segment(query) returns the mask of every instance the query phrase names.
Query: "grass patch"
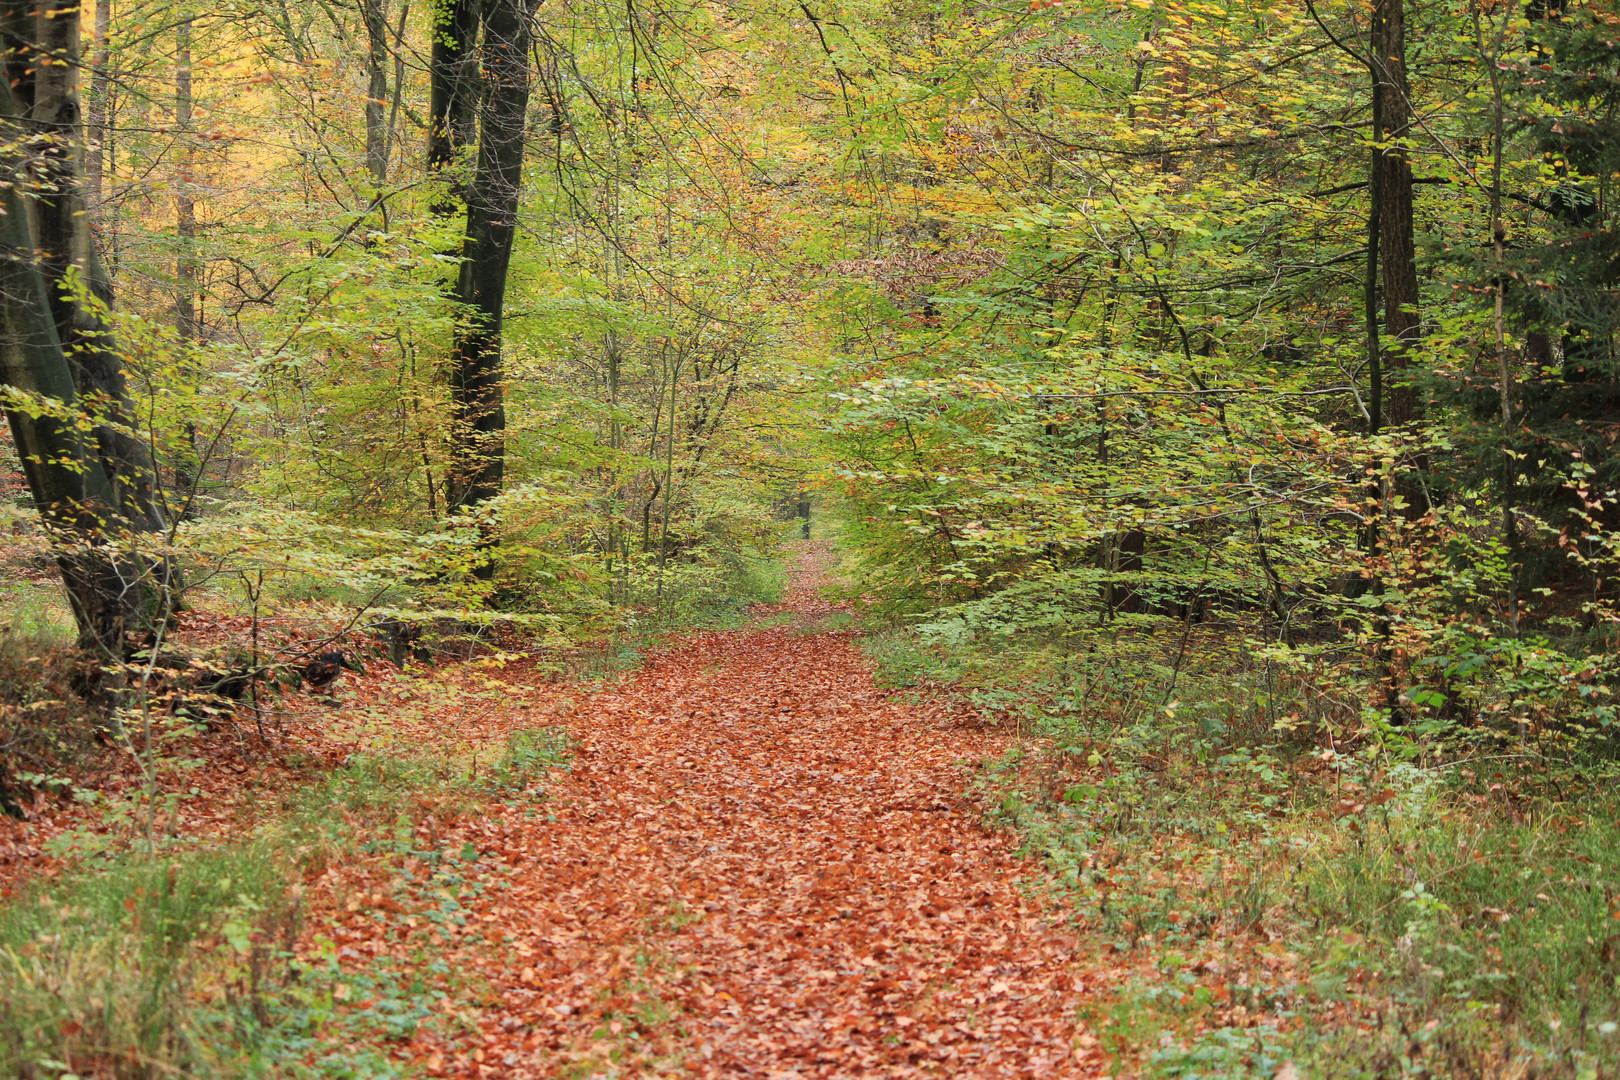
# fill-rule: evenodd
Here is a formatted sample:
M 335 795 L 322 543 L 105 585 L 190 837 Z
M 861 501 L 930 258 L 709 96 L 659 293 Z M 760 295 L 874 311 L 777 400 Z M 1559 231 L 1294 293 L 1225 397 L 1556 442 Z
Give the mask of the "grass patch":
M 552 727 L 517 731 L 508 736 L 503 754 L 491 771 L 487 786 L 492 793 L 524 792 L 551 771 L 566 767 L 572 751 L 572 740 L 565 729 Z
M 753 551 L 711 546 L 692 552 L 686 560 L 670 561 L 660 568 L 652 556 L 639 557 L 630 563 L 615 587 L 614 602 L 635 613 L 628 621 L 632 635 L 689 628 L 726 628 L 740 625 L 751 605 L 779 602 L 787 587 L 787 565 L 774 542 Z
M 388 1033 L 338 1006 L 342 983 L 336 964 L 300 961 L 292 953 L 301 915 L 296 892 L 288 886 L 282 861 L 266 844 L 255 844 L 174 858 L 128 858 L 104 870 L 80 873 L 39 888 L 0 912 L 0 1075 L 28 1078 L 193 1076 L 200 1077 L 387 1077 L 401 1074 L 384 1052 L 365 1046 L 386 1044 Z
M 76 626 L 62 586 L 55 580 L 32 580 L 20 577 L 0 577 L 0 635 L 25 640 L 45 648 L 65 646 L 72 643 L 76 635 Z
M 1128 1073 L 1167 1077 L 1268 1076 L 1287 1059 L 1313 1077 L 1452 1075 L 1578 1077 L 1611 1074 L 1620 1067 L 1617 907 L 1620 880 L 1620 805 L 1598 788 L 1588 789 L 1579 815 L 1566 802 L 1510 807 L 1490 800 L 1454 770 L 1390 769 L 1364 783 L 1339 774 L 1329 781 L 1265 751 L 1170 759 L 1119 752 L 1103 763 L 1094 741 L 1003 761 L 985 777 L 999 820 L 1017 828 L 1071 895 L 1081 927 L 1130 972 L 1123 992 L 1091 1020 Z M 1366 761 L 1342 761 L 1345 772 L 1361 771 Z
M 944 651 L 924 644 L 911 631 L 890 629 L 869 635 L 862 640 L 863 651 L 874 667 L 874 680 L 878 686 L 890 689 L 906 689 L 930 682 L 954 682 L 961 673 Z
M 62 879 L 40 883 L 0 911 L 0 1076 L 145 1080 L 152 1077 L 394 1077 L 407 1072 L 387 1051 L 434 1017 L 434 1003 L 455 976 L 430 953 L 339 964 L 336 947 L 318 940 L 314 951 L 294 952 L 303 916 L 297 879 L 338 859 L 386 858 L 418 868 L 397 875 L 401 898 L 428 921 L 465 922 L 465 910 L 453 899 L 471 888 L 458 866 L 476 853 L 431 851 L 418 825 L 430 813 L 442 817 L 470 811 L 490 795 L 536 794 L 546 772 L 566 765 L 569 746 L 560 730 L 514 732 L 496 765 L 481 776 L 440 761 L 359 755 L 300 788 L 252 842 L 203 850 L 175 845 L 150 855 L 87 859 Z
M 39 790 L 50 794 L 72 794 L 76 787 L 73 777 L 101 751 L 95 737 L 105 729 L 105 717 L 83 699 L 90 672 L 82 655 L 74 649 L 71 631 L 63 632 L 52 624 L 21 622 L 0 623 L 0 813 L 19 816 L 26 793 Z
M 866 639 L 884 685 L 948 688 L 1030 737 L 1019 750 L 981 770 L 979 787 L 994 822 L 1017 829 L 1071 901 L 1078 926 L 1122 975 L 1115 993 L 1086 1016 L 1123 1075 L 1184 1078 L 1271 1077 L 1289 1063 L 1300 1076 L 1351 1080 L 1427 1076 L 1569 1080 L 1620 1075 L 1620 801 L 1612 792 L 1617 767 L 1595 759 L 1572 765 L 1524 755 L 1487 764 L 1420 755 L 1399 732 L 1357 739 L 1342 753 L 1300 736 L 1294 721 L 1317 704 L 1291 695 L 1260 664 L 1235 673 L 1180 669 L 1116 652 L 1054 657 L 1013 645 L 996 653 L 892 630 Z
M 845 611 L 837 611 L 814 620 L 797 632 L 802 635 L 825 633 L 846 633 L 855 631 L 858 627 L 858 617 L 851 612 Z
M 1338 1031 L 1305 1046 L 1305 1058 L 1325 1076 L 1358 1076 L 1405 1061 L 1426 1061 L 1431 1073 L 1505 1075 L 1510 1065 L 1550 1078 L 1620 1074 L 1620 905 L 1620 802 L 1611 795 L 1613 778 L 1573 793 L 1575 800 L 1503 801 L 1457 766 L 1442 776 L 1397 782 L 1391 812 L 1348 815 L 1306 866 L 1298 888 L 1288 898 L 1296 919 L 1333 927 L 1334 933 L 1313 952 L 1315 985 L 1324 1003 L 1373 1004 L 1374 1029 L 1353 1039 Z M 1340 1064 L 1348 1056 L 1366 1063 L 1358 1072 Z

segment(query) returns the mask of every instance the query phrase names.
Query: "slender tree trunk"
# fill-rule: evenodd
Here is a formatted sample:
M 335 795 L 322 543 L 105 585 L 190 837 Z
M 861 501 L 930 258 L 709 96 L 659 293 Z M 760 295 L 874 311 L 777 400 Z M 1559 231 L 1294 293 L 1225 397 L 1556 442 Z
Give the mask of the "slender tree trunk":
M 198 255 L 193 162 L 194 134 L 193 130 L 194 108 L 192 73 L 192 20 L 180 21 L 176 31 L 175 116 L 178 163 L 175 191 L 177 249 L 175 303 L 176 328 L 182 351 L 189 350 L 202 338 L 199 310 L 201 267 Z M 184 446 L 179 450 L 183 460 L 175 465 L 176 513 L 187 516 L 195 512 L 199 481 L 195 423 L 188 419 L 183 422 Z M 189 371 L 189 362 L 183 358 L 182 362 Z
M 394 64 L 394 75 L 392 97 L 383 133 L 382 160 L 385 172 L 391 155 L 406 79 L 404 42 L 403 37 L 411 7 L 410 0 L 401 0 L 398 19 L 393 32 L 392 52 Z
M 103 180 L 106 163 L 105 146 L 109 131 L 109 68 L 110 60 L 109 41 L 111 0 L 97 0 L 94 18 L 91 63 L 91 80 L 87 103 L 86 199 L 93 218 L 97 218 L 103 197 Z
M 1374 189 L 1377 205 L 1379 258 L 1382 265 L 1384 332 L 1390 340 L 1384 372 L 1388 385 L 1388 418 L 1392 427 L 1400 428 L 1421 417 L 1416 394 L 1410 380 L 1411 354 L 1421 339 L 1418 278 L 1414 243 L 1414 187 L 1409 153 L 1403 142 L 1410 136 L 1413 121 L 1406 61 L 1404 0 L 1374 0 L 1369 46 L 1375 74 L 1375 136 L 1381 145 L 1375 150 Z
M 1374 437 L 1383 429 L 1384 409 L 1384 378 L 1380 323 L 1379 284 L 1383 161 L 1382 152 L 1376 144 L 1383 130 L 1383 85 L 1374 68 L 1372 87 L 1372 130 L 1375 143 L 1369 158 L 1368 185 L 1367 255 L 1363 281 L 1363 309 L 1369 380 L 1367 434 Z M 1379 540 L 1379 521 L 1377 515 L 1369 513 L 1359 532 L 1360 547 L 1369 559 L 1376 556 Z M 1353 598 L 1362 595 L 1374 584 L 1370 578 L 1351 576 L 1346 583 L 1345 594 Z M 1371 505 L 1381 504 L 1383 497 L 1382 479 L 1374 478 L 1367 487 Z
M 191 20 L 184 20 L 177 29 L 177 45 L 175 91 L 176 135 L 179 143 L 178 181 L 175 194 L 177 247 L 176 272 L 176 327 L 183 342 L 190 343 L 201 339 L 197 308 L 200 273 L 197 256 L 197 228 L 193 185 L 192 136 L 194 105 L 191 64 Z
M 360 0 L 360 10 L 366 31 L 368 44 L 367 61 L 368 86 L 364 112 L 366 135 L 366 166 L 372 177 L 379 183 L 386 180 L 389 152 L 386 110 L 388 89 L 386 66 L 388 58 L 388 32 L 386 0 Z
M 1478 55 L 1489 76 L 1492 95 L 1492 145 L 1490 203 L 1494 281 L 1494 345 L 1497 358 L 1502 425 L 1502 527 L 1509 554 L 1507 602 L 1510 629 L 1516 637 L 1520 632 L 1519 584 L 1521 567 L 1521 553 L 1515 514 L 1517 461 L 1514 452 L 1513 383 L 1505 332 L 1505 301 L 1508 278 L 1505 267 L 1506 229 L 1502 205 L 1502 183 L 1506 130 L 1506 104 L 1501 75 L 1500 59 L 1509 23 L 1503 18 L 1494 43 L 1488 45 L 1479 11 L 1472 13 Z
M 1384 403 L 1384 383 L 1379 313 L 1379 271 L 1381 187 L 1380 151 L 1375 148 L 1372 152 L 1369 167 L 1369 206 L 1367 235 L 1368 249 L 1363 287 L 1369 387 L 1367 433 L 1374 436 L 1382 430 Z M 1374 131 L 1378 130 L 1382 113 L 1378 86 L 1375 82 L 1373 90 Z
M 504 297 L 518 213 L 530 78 L 528 59 L 536 0 L 491 0 L 485 12 L 483 59 L 485 87 L 479 118 L 480 137 L 477 167 L 467 193 L 467 224 L 457 295 L 465 310 L 453 342 L 450 388 L 452 405 L 450 507 L 468 508 L 501 492 L 504 470 L 504 426 L 502 351 Z

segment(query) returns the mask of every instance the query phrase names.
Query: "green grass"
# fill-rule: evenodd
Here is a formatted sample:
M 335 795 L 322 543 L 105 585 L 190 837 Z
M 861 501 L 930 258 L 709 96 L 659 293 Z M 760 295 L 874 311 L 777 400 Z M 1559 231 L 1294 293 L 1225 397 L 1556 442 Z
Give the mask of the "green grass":
M 431 1014 L 432 995 L 418 973 L 397 961 L 379 960 L 343 969 L 329 951 L 296 957 L 293 950 L 302 918 L 296 890 L 288 886 L 283 853 L 263 842 L 180 856 L 128 858 L 39 887 L 0 913 L 0 1076 L 28 1078 L 102 1077 L 135 1080 L 164 1076 L 204 1077 L 387 1078 L 406 1074 L 386 1053 L 391 1041 L 409 1037 Z
M 0 635 L 46 647 L 57 647 L 70 644 L 76 635 L 76 626 L 64 592 L 59 582 L 51 580 L 41 584 L 21 578 L 0 578 Z
M 362 1051 L 344 1052 L 349 1033 L 331 1027 L 331 980 L 309 970 L 295 983 L 291 950 L 300 914 L 279 861 L 266 845 L 258 844 L 170 858 L 128 858 L 39 887 L 0 911 L 0 1076 L 71 1077 L 395 1075 L 386 1060 Z M 326 1069 L 334 1054 L 344 1057 L 346 1074 Z
M 175 842 L 149 855 L 88 858 L 60 879 L 44 881 L 0 910 L 0 1077 L 37 1078 L 103 1077 L 126 1080 L 174 1076 L 228 1080 L 239 1077 L 380 1078 L 403 1075 L 387 1048 L 432 1019 L 434 999 L 454 976 L 430 954 L 340 966 L 330 946 L 294 955 L 302 917 L 296 878 L 335 859 L 408 858 L 424 869 L 416 880 L 402 870 L 398 887 L 427 919 L 460 920 L 466 915 L 439 896 L 471 889 L 457 865 L 477 853 L 424 850 L 416 826 L 426 813 L 468 812 L 488 796 L 536 798 L 547 772 L 566 766 L 569 745 L 563 732 L 541 729 L 514 733 L 496 765 L 477 776 L 441 761 L 360 755 L 304 784 L 254 840 L 202 850 Z
M 950 681 L 960 674 L 943 650 L 925 645 L 911 631 L 890 629 L 872 634 L 861 641 L 863 651 L 874 668 L 874 679 L 878 686 L 891 689 L 911 688 L 926 680 Z
M 661 570 L 650 557 L 636 564 L 619 584 L 617 602 L 636 611 L 636 629 L 664 631 L 694 627 L 729 627 L 739 625 L 750 605 L 779 602 L 786 588 L 787 574 L 785 562 L 774 546 L 760 550 L 745 550 L 710 545 L 693 554 L 693 561 L 670 560 Z
M 1452 775 L 1432 794 L 1422 785 L 1405 786 L 1406 804 L 1388 815 L 1373 814 L 1310 863 L 1291 902 L 1299 917 L 1334 926 L 1339 934 L 1315 951 L 1317 989 L 1325 1002 L 1373 998 L 1386 1021 L 1371 1038 L 1360 1038 L 1349 1068 L 1343 1036 L 1325 1038 L 1307 1054 L 1322 1076 L 1368 1076 L 1414 1054 L 1451 1070 L 1474 1070 L 1489 1076 L 1493 1061 L 1513 1062 L 1545 1078 L 1620 1075 L 1620 805 L 1610 793 L 1613 777 L 1578 792 L 1579 800 L 1492 805 L 1487 786 Z M 1371 961 L 1381 973 L 1363 990 L 1356 982 Z
M 14 582 L 0 587 L 0 813 L 18 814 L 25 796 L 33 790 L 62 795 L 76 790 L 72 776 L 80 764 L 102 752 L 97 740 L 105 725 L 105 717 L 83 699 L 83 686 L 90 673 L 82 656 L 74 649 L 71 616 L 64 626 L 49 603 L 40 600 L 40 591 L 24 584 L 20 595 Z
M 1249 672 L 1178 671 L 1173 691 L 1161 663 L 1114 653 L 1098 658 L 1012 644 L 995 652 L 890 630 L 865 639 L 882 685 L 948 688 L 1027 737 L 1021 748 L 980 770 L 978 785 L 993 822 L 1016 829 L 1072 906 L 1077 927 L 1125 977 L 1111 999 L 1087 1007 L 1086 1018 L 1124 1076 L 1269 1079 L 1287 1062 L 1303 1077 L 1341 1080 L 1430 1076 L 1572 1080 L 1620 1075 L 1620 800 L 1612 792 L 1620 770 L 1595 758 L 1573 766 L 1526 754 L 1489 766 L 1414 750 L 1397 735 L 1362 739 L 1343 754 L 1324 753 L 1292 719 L 1316 706 Z
M 1310 1077 L 1499 1076 L 1585 1077 L 1620 1074 L 1620 806 L 1602 782 L 1583 788 L 1578 801 L 1495 801 L 1455 770 L 1389 770 L 1351 796 L 1355 804 L 1339 818 L 1332 782 L 1299 779 L 1274 753 L 1256 752 L 1146 760 L 1116 747 L 1108 763 L 1064 762 L 1064 747 L 1006 759 L 984 775 L 997 819 L 1018 829 L 1070 897 L 1084 932 L 1133 972 L 1121 996 L 1092 1018 L 1129 1076 L 1263 1076 L 1288 1059 Z M 1351 782 L 1367 763 L 1345 761 Z
M 573 744 L 565 728 L 541 728 L 515 732 L 508 736 L 503 754 L 491 771 L 485 787 L 495 794 L 522 792 L 531 788 L 552 770 L 566 768 Z

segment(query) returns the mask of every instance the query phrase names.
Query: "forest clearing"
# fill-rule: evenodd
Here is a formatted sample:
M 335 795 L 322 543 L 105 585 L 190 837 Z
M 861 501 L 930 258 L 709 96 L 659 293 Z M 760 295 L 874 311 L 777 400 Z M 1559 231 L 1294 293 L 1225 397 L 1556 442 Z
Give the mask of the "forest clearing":
M 1611 0 L 752 0 L 729 3 L 569 0 L 0 1 L 0 487 L 0 1079 L 49 1080 L 274 1077 L 1060 1077 L 1585 1080 L 1620 1076 L 1620 456 L 1619 13 Z

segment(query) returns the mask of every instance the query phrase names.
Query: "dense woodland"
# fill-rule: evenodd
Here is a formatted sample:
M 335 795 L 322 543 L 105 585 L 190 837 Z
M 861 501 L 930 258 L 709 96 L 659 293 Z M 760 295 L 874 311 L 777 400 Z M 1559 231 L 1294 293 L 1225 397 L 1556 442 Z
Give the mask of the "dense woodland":
M 1300 956 L 1351 933 L 1363 972 L 1216 1023 L 1194 1002 L 1137 996 L 1110 1067 L 1167 1076 L 1615 1076 L 1616 626 L 1620 622 L 1620 14 L 1607 0 L 956 0 L 594 4 L 592 0 L 129 0 L 0 3 L 0 393 L 9 422 L 0 803 L 14 817 L 79 787 L 77 756 L 123 749 L 146 777 L 127 805 L 161 799 L 154 760 L 229 729 L 275 754 L 274 701 L 384 656 L 417 670 L 453 657 L 520 654 L 555 675 L 584 654 L 718 620 L 780 593 L 784 542 L 813 534 L 840 559 L 835 590 L 882 681 L 1009 725 L 1020 746 L 985 779 L 1003 823 L 1128 946 L 1154 940 L 1143 898 L 1127 935 L 1119 868 L 1237 808 L 1252 865 L 1209 919 L 1292 902 Z M 1527 868 L 1526 904 L 1573 889 L 1581 913 L 1542 931 L 1493 890 Z M 1315 902 L 1283 839 L 1334 834 Z M 1315 1058 L 1288 1040 L 1310 1024 L 1343 1034 Z M 1147 980 L 1195 1002 L 1178 959 Z
M 1128 4 L 1115 8 L 609 11 L 129 8 L 18 10 L 12 60 L 13 253 L 7 402 L 21 466 L 66 572 L 82 643 L 121 659 L 199 584 L 251 573 L 339 582 L 389 608 L 522 614 L 560 635 L 599 631 L 680 575 L 685 591 L 741 570 L 774 540 L 767 521 L 804 489 L 849 524 L 869 596 L 901 613 L 936 612 L 966 632 L 1119 633 L 1217 617 L 1335 669 L 1325 678 L 1386 683 L 1382 707 L 1353 691 L 1335 722 L 1443 720 L 1510 731 L 1547 709 L 1599 726 L 1608 596 L 1612 287 L 1609 16 L 1601 9 L 1168 8 Z

